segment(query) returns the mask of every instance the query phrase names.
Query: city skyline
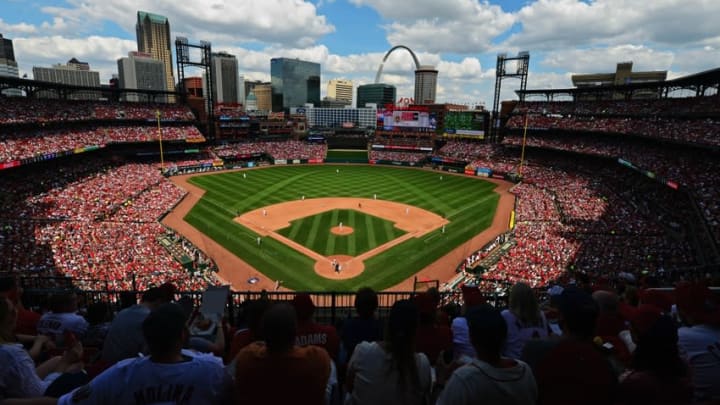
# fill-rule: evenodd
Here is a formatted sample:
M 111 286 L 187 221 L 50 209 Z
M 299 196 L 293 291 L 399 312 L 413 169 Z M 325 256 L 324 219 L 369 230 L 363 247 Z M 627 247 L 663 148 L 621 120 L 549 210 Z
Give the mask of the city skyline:
M 432 65 L 439 71 L 437 97 L 438 102 L 482 103 L 491 108 L 496 54 L 505 52 L 511 55 L 526 49 L 531 54 L 528 88 L 572 87 L 570 76 L 575 73 L 612 72 L 618 62 L 633 61 L 635 70 L 668 70 L 668 79 L 720 66 L 720 34 L 713 17 L 720 12 L 720 3 L 707 0 L 643 2 L 630 8 L 621 0 L 580 1 L 576 0 L 498 1 L 456 0 L 439 3 L 427 0 L 384 2 L 379 0 L 255 1 L 214 0 L 204 7 L 177 7 L 169 0 L 142 1 L 96 0 L 36 1 L 0 0 L 3 12 L 0 18 L 0 33 L 13 41 L 20 74 L 31 76 L 32 66 L 50 66 L 76 57 L 100 72 L 101 83 L 106 83 L 117 69 L 116 60 L 137 49 L 135 34 L 136 12 L 142 10 L 166 16 L 170 21 L 171 37 L 184 36 L 193 41 L 206 40 L 212 42 L 214 52 L 225 51 L 238 57 L 240 74 L 247 80 L 270 81 L 270 58 L 281 57 L 298 58 L 321 64 L 322 97 L 326 95 L 326 83 L 333 78 L 351 79 L 355 86 L 372 83 L 383 56 L 393 45 L 406 45 L 414 51 L 423 65 Z M 412 60 L 407 52 L 393 52 L 384 67 L 382 81 L 397 86 L 397 97 L 413 97 L 414 71 Z M 503 83 L 502 99 L 516 98 L 513 92 L 519 83 L 508 81 Z

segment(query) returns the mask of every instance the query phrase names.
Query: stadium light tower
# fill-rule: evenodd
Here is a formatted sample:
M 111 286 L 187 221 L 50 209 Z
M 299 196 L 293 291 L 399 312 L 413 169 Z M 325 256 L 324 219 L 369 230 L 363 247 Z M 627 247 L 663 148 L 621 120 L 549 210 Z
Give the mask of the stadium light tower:
M 521 81 L 520 92 L 520 101 L 524 101 L 524 90 L 526 90 L 529 67 L 529 62 L 530 56 L 528 51 L 521 51 L 517 56 L 509 57 L 504 53 L 498 54 L 496 68 L 496 80 L 492 114 L 491 131 L 493 140 L 497 141 L 499 126 L 500 125 L 498 108 L 499 106 L 502 80 L 506 78 L 519 78 Z M 508 62 L 516 62 L 514 71 L 508 68 Z

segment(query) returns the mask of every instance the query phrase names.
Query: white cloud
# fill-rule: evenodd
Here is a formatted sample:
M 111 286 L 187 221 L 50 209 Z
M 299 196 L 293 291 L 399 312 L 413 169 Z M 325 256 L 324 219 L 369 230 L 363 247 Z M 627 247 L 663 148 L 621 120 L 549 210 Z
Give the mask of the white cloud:
M 720 2 L 709 0 L 659 0 L 629 3 L 625 0 L 598 0 L 590 2 L 578 0 L 537 0 L 523 7 L 517 14 L 518 21 L 522 24 L 522 30 L 509 38 L 506 45 L 529 49 L 555 49 L 574 46 L 603 44 L 610 45 L 651 42 L 660 44 L 685 45 L 699 42 L 719 36 L 716 17 L 720 12 Z
M 390 44 L 402 44 L 414 49 L 437 53 L 443 52 L 460 53 L 480 53 L 490 49 L 493 39 L 507 30 L 514 24 L 515 18 L 512 14 L 504 12 L 500 6 L 474 0 L 448 0 L 444 1 L 426 0 L 405 0 L 397 1 L 375 0 L 350 0 L 355 5 L 372 7 L 385 18 L 393 21 L 385 26 Z
M 43 66 L 47 67 L 53 64 L 63 63 L 73 57 L 90 64 L 91 69 L 100 72 L 101 82 L 106 83 L 113 73 L 117 72 L 117 59 L 127 55 L 128 51 L 136 50 L 136 42 L 117 38 L 93 36 L 81 39 L 73 39 L 60 36 L 47 37 L 15 38 L 14 43 L 15 55 L 20 67 L 21 74 L 27 74 L 31 79 L 33 66 Z
M 54 28 L 62 32 L 72 29 L 82 32 L 95 26 L 103 21 L 113 21 L 129 33 L 134 33 L 137 11 L 141 10 L 165 15 L 169 20 L 173 36 L 178 35 L 201 40 L 232 42 L 255 42 L 304 47 L 314 44 L 322 36 L 334 31 L 334 27 L 326 21 L 326 17 L 318 14 L 316 6 L 310 2 L 298 0 L 214 0 L 202 5 L 196 2 L 180 2 L 173 0 L 156 0 L 150 5 L 144 0 L 68 0 L 68 7 L 43 7 L 42 11 L 54 17 L 54 25 L 58 25 L 58 17 L 63 24 Z
M 25 23 L 11 24 L 6 23 L 1 17 L 0 19 L 0 31 L 6 38 L 12 36 L 19 35 L 32 34 L 38 31 L 34 25 Z
M 674 53 L 669 51 L 658 51 L 643 45 L 619 45 L 609 47 L 582 49 L 562 49 L 544 53 L 540 65 L 557 70 L 565 70 L 577 73 L 587 73 L 614 72 L 618 62 L 633 61 L 633 70 L 668 70 L 672 65 L 675 59 Z

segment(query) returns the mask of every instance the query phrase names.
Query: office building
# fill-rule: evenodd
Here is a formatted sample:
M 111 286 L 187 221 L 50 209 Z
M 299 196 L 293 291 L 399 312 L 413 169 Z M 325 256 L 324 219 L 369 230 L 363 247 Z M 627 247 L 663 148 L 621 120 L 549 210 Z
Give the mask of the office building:
M 353 85 L 352 81 L 340 79 L 331 79 L 328 84 L 327 91 L 327 100 L 334 100 L 339 103 L 343 103 L 346 105 L 352 105 L 353 93 Z
M 203 87 L 204 83 L 203 79 L 200 77 L 188 77 L 184 79 L 184 87 L 186 92 L 188 96 L 198 98 L 202 98 L 204 93 Z
M 142 11 L 138 11 L 136 28 L 138 52 L 150 54 L 152 58 L 162 61 L 164 72 L 165 87 L 164 90 L 175 91 L 175 82 L 173 72 L 169 21 L 166 17 L 159 15 Z
M 34 66 L 32 70 L 34 80 L 78 86 L 95 87 L 100 88 L 100 81 L 99 72 L 90 70 L 89 64 L 85 62 L 81 62 L 73 58 L 65 64 L 56 64 L 51 67 L 42 67 Z M 101 96 L 101 92 L 84 91 L 86 92 L 74 92 L 68 95 L 68 99 L 81 100 L 98 100 Z M 42 96 L 51 97 L 57 97 L 57 95 L 48 93 Z
M 260 85 L 255 85 L 253 92 L 256 98 L 256 110 L 263 111 L 268 111 L 268 112 L 272 110 L 272 88 L 270 84 L 264 84 Z
M 296 59 L 284 58 L 272 58 L 271 63 L 272 110 L 276 112 L 287 111 L 292 107 L 304 106 L 307 103 L 311 103 L 317 107 L 320 103 L 320 65 L 317 63 Z M 259 96 L 256 90 L 256 96 Z
M 118 60 L 119 85 L 121 89 L 159 90 L 166 91 L 165 67 L 162 61 L 153 58 L 150 54 L 138 52 L 130 52 L 127 57 L 122 58 Z M 151 97 L 145 95 L 130 93 L 125 93 L 122 101 L 167 102 L 167 95 Z
M 15 59 L 14 53 L 13 44 L 11 39 L 3 38 L 2 34 L 0 34 L 0 76 L 6 76 L 18 78 L 19 76 L 19 72 L 18 65 Z M 19 89 L 6 89 L 1 91 L 4 96 L 22 96 L 23 92 Z
M 438 71 L 432 66 L 425 65 L 419 67 L 415 72 L 415 81 L 414 98 L 415 104 L 423 105 L 428 104 L 434 104 L 436 99 L 436 92 Z
M 360 108 L 365 107 L 367 103 L 377 104 L 378 108 L 383 108 L 389 104 L 394 105 L 396 97 L 396 88 L 392 85 L 380 83 L 357 86 L 357 107 Z
M 236 56 L 226 53 L 220 52 L 212 54 L 211 70 L 214 83 L 213 87 L 215 100 L 216 103 L 223 103 L 232 104 L 241 103 L 240 93 L 245 89 L 239 84 L 238 63 Z
M 270 82 L 265 82 L 258 80 L 244 80 L 244 97 L 248 97 L 250 93 L 250 92 L 254 91 L 254 88 L 258 85 L 270 85 Z
M 256 98 L 255 94 L 252 90 L 249 95 L 246 97 L 245 110 L 248 111 L 254 111 L 258 110 L 257 98 Z

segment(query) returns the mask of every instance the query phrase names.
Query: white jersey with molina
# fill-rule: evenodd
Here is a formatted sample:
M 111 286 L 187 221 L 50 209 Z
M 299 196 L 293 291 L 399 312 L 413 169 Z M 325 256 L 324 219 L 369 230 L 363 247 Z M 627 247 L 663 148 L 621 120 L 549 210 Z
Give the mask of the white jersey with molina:
M 227 400 L 232 388 L 232 378 L 226 372 L 221 362 L 212 356 L 195 355 L 183 362 L 169 364 L 152 362 L 149 357 L 134 358 L 121 361 L 95 378 L 89 383 L 61 397 L 58 402 L 59 405 L 94 404 L 199 404 L 222 403 Z

